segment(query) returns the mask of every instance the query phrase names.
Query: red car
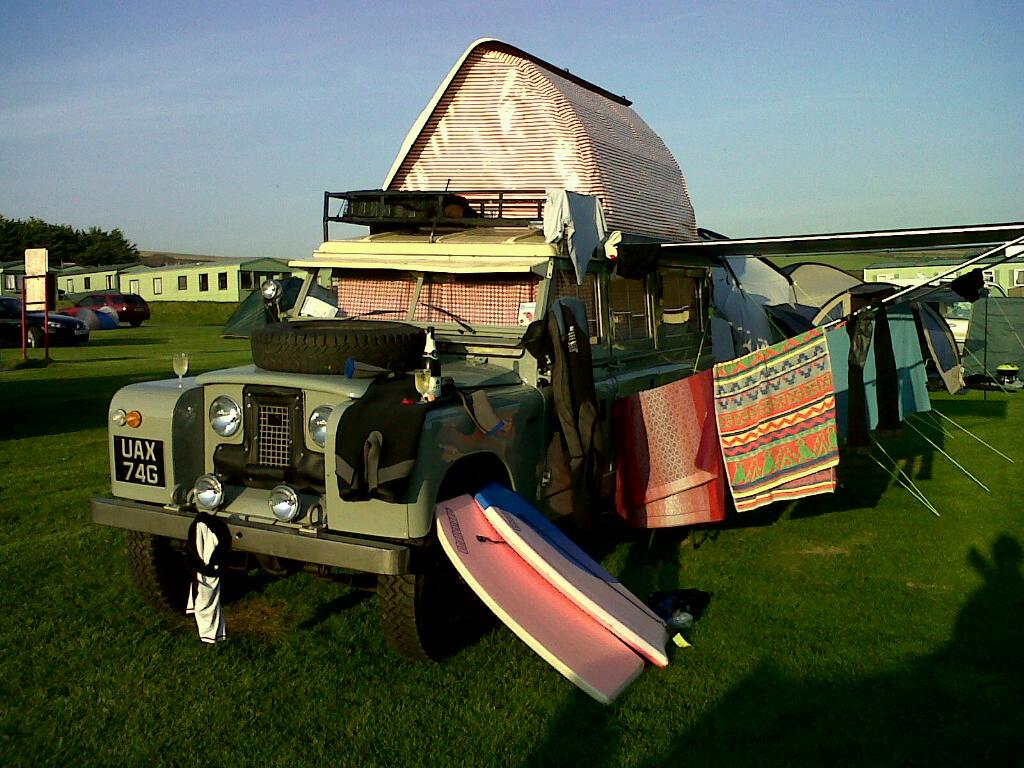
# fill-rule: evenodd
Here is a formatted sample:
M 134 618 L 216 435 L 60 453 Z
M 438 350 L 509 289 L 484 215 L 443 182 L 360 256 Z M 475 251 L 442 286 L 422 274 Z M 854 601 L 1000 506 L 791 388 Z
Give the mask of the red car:
M 150 309 L 146 301 L 136 294 L 106 293 L 94 293 L 81 298 L 75 305 L 61 310 L 62 314 L 77 316 L 81 310 L 88 309 L 95 311 L 103 307 L 108 307 L 116 312 L 119 323 L 127 323 L 134 327 L 140 326 L 143 321 L 150 319 Z

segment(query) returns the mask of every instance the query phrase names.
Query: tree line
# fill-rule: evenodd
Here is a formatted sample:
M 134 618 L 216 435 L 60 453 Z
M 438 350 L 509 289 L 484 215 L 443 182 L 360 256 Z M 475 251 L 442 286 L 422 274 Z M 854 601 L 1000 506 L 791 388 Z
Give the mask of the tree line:
M 76 229 L 68 225 L 51 224 L 35 217 L 24 220 L 10 219 L 0 214 L 0 261 L 22 261 L 27 248 L 48 248 L 50 265 L 72 262 L 79 265 L 101 265 L 138 261 L 138 247 L 129 241 L 118 228 L 108 232 L 92 226 L 88 230 Z

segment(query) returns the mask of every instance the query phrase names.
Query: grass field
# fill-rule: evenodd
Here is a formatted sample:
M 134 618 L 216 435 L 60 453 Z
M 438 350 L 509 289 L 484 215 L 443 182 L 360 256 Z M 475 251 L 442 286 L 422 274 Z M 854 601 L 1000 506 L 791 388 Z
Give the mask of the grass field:
M 808 765 L 1020 765 L 1024 717 L 1024 580 L 1021 573 L 1024 395 L 937 397 L 935 405 L 1017 460 L 1012 466 L 961 434 L 935 439 L 991 487 L 988 495 L 911 432 L 883 442 L 912 468 L 915 480 L 943 515 L 935 518 L 874 465 L 854 459 L 842 465 L 844 488 L 836 495 L 758 510 L 715 530 L 607 536 L 599 547 L 604 564 L 643 597 L 656 589 L 695 587 L 713 592 L 711 605 L 689 634 L 693 649 L 675 652 L 668 669 L 649 669 L 612 708 L 593 703 L 500 626 L 442 665 L 420 666 L 390 656 L 377 628 L 374 597 L 304 574 L 281 580 L 253 577 L 248 593 L 226 607 L 229 642 L 204 647 L 189 622 L 157 615 L 138 598 L 127 576 L 122 533 L 89 523 L 89 498 L 108 491 L 105 409 L 112 392 L 127 382 L 169 376 L 172 351 L 189 351 L 196 371 L 248 362 L 248 342 L 219 339 L 217 324 L 201 325 L 169 313 L 140 328 L 99 333 L 82 349 L 56 349 L 51 367 L 15 367 L 16 351 L 2 350 L 0 369 L 0 765 L 519 766 Z

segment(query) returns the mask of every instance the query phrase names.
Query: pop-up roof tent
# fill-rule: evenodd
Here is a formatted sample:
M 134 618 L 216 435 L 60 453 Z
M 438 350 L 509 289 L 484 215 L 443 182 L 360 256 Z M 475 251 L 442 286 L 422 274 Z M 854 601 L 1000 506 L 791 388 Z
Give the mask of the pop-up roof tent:
M 697 240 L 695 217 L 683 176 L 672 154 L 657 134 L 630 108 L 630 102 L 522 50 L 494 39 L 475 41 L 453 67 L 411 129 L 382 187 L 390 191 L 456 190 L 472 201 L 474 191 L 504 190 L 508 201 L 515 191 L 538 193 L 548 189 L 563 189 L 600 198 L 608 229 L 681 241 Z

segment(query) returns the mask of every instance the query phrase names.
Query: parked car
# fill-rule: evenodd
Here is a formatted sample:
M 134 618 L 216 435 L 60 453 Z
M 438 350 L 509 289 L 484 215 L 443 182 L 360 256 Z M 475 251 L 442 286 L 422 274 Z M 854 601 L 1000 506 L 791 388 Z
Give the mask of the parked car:
M 32 347 L 43 347 L 45 340 L 44 320 L 48 327 L 51 346 L 66 345 L 77 345 L 89 339 L 89 330 L 83 321 L 63 314 L 50 313 L 47 318 L 42 312 L 30 312 L 26 314 L 27 330 L 27 346 Z M 0 297 L 0 346 L 20 346 L 22 335 L 22 305 L 18 298 Z
M 147 302 L 141 297 L 135 294 L 107 293 L 93 293 L 83 297 L 74 306 L 61 310 L 66 314 L 74 317 L 85 308 L 94 311 L 106 307 L 114 311 L 117 315 L 119 323 L 127 323 L 134 327 L 138 327 L 145 321 L 150 319 L 150 309 Z

